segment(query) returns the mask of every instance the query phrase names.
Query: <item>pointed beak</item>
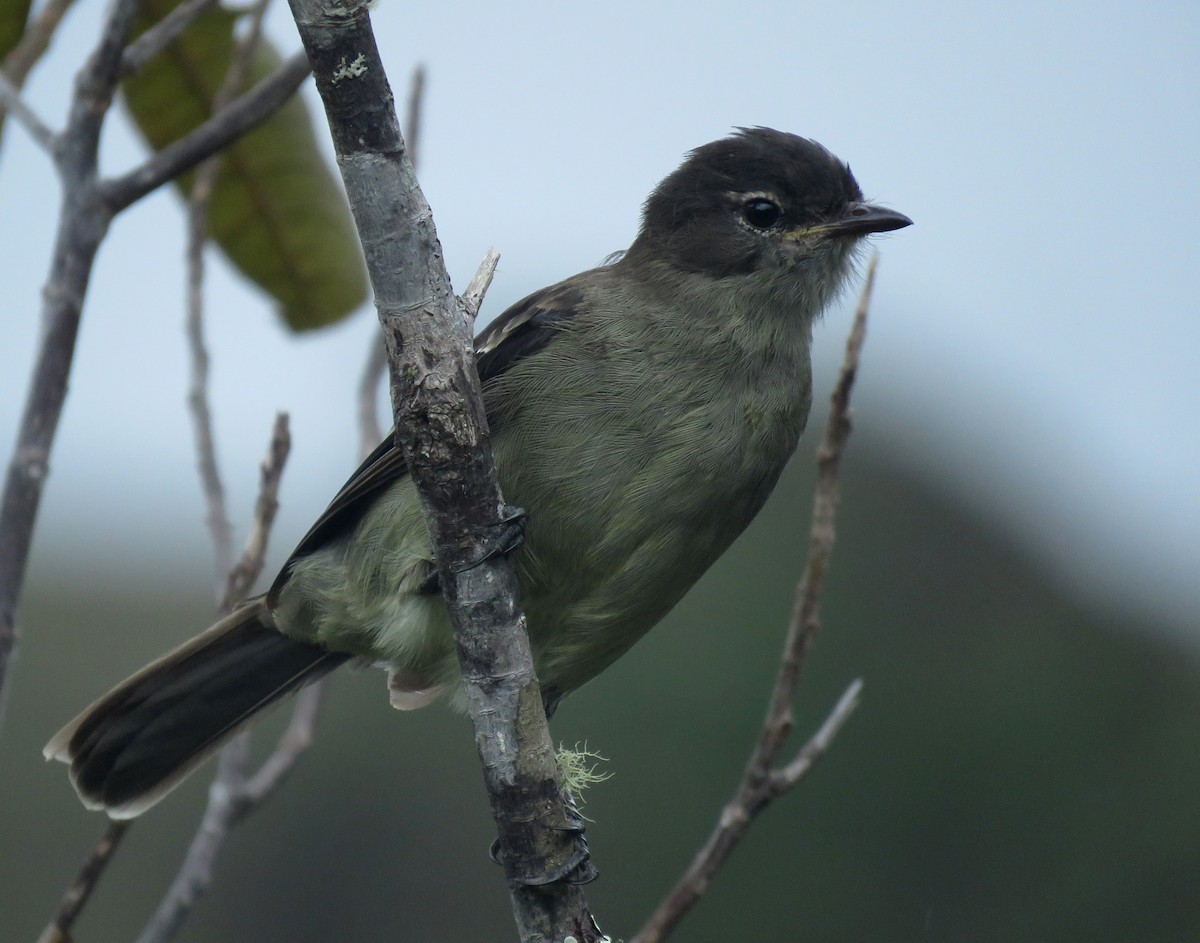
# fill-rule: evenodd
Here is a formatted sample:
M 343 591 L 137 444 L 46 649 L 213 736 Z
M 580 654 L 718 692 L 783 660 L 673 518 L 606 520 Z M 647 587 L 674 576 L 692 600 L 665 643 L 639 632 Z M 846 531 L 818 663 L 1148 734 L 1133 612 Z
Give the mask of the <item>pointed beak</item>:
M 893 231 L 913 225 L 912 219 L 897 211 L 863 202 L 850 203 L 842 217 L 814 228 L 822 234 L 832 236 L 854 236 L 859 237 L 871 234 Z

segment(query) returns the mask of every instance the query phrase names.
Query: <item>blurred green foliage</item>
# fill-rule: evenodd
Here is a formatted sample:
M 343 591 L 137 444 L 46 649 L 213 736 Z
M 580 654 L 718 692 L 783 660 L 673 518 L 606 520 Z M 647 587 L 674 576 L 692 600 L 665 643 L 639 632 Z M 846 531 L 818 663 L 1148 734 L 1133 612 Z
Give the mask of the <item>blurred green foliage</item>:
M 675 938 L 684 941 L 1190 941 L 1200 932 L 1200 744 L 1200 668 L 1193 652 L 1171 647 L 1134 613 L 1097 614 L 1061 592 L 973 513 L 872 457 L 861 440 L 851 443 L 837 549 L 823 610 L 825 626 L 802 680 L 796 747 L 855 676 L 866 679 L 863 703 L 827 756 L 800 787 L 767 811 Z M 492 831 L 468 723 L 437 708 L 406 716 L 388 710 L 382 672 L 339 675 L 329 695 L 315 748 L 272 801 L 233 836 L 212 891 L 179 937 L 184 943 L 511 939 L 513 932 L 501 876 L 485 855 Z M 554 723 L 555 737 L 601 750 L 614 777 L 590 793 L 591 841 L 601 877 L 588 896 L 605 932 L 627 939 L 688 862 L 731 792 L 765 708 L 808 526 L 808 446 L 761 519 L 667 621 L 607 674 L 565 702 Z M 175 594 L 161 588 L 163 575 L 133 568 L 127 585 L 100 588 L 42 558 L 26 609 L 22 654 L 0 751 L 0 884 L 5 890 L 0 939 L 33 940 L 104 822 L 78 807 L 61 767 L 43 765 L 37 750 L 57 726 L 116 679 L 207 621 L 206 578 Z M 204 798 L 203 774 L 138 823 L 78 930 L 81 943 L 132 939 L 173 873 Z
M 29 12 L 32 5 L 32 0 L 0 0 L 0 61 L 16 46 L 23 35 Z
M 0 0 L 0 65 L 22 38 L 32 4 L 32 0 Z M 0 111 L 0 139 L 2 139 L 3 131 L 7 116 L 7 111 Z

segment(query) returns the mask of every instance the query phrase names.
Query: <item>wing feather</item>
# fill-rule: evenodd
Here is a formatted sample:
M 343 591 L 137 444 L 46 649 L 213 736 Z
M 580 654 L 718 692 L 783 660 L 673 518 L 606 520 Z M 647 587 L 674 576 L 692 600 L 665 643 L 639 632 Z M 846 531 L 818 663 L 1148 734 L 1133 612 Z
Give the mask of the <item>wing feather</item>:
M 559 333 L 558 327 L 576 316 L 584 298 L 576 277 L 534 293 L 510 307 L 486 327 L 475 340 L 475 352 L 480 379 L 483 384 L 509 370 L 512 366 L 544 349 Z M 350 477 L 299 543 L 278 575 L 268 594 L 268 604 L 273 605 L 298 560 L 352 529 L 361 519 L 376 498 L 407 473 L 407 465 L 390 432 Z

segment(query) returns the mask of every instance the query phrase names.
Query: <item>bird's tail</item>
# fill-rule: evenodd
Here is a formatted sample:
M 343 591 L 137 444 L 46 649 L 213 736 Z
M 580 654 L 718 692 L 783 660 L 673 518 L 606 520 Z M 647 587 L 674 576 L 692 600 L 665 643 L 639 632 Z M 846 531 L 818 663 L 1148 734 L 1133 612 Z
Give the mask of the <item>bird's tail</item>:
M 347 661 L 349 656 L 288 638 L 263 622 L 261 601 L 253 599 L 193 639 L 139 671 L 81 713 L 53 737 L 43 750 L 45 757 L 69 763 L 72 782 L 86 807 L 105 810 L 112 819 L 133 818 L 157 802 L 204 760 L 262 711 Z

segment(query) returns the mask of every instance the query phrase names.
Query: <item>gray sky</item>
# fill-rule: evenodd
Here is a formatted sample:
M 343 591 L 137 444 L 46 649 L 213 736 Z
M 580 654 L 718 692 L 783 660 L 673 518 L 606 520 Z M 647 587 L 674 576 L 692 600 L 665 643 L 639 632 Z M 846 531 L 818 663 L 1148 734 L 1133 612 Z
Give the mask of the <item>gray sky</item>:
M 399 100 L 416 59 L 430 68 L 421 174 L 456 285 L 463 287 L 488 244 L 503 254 L 484 318 L 530 291 L 592 265 L 632 239 L 642 199 L 688 150 L 742 125 L 765 124 L 816 138 L 850 162 L 866 193 L 913 216 L 917 226 L 881 240 L 882 268 L 857 409 L 861 421 L 916 467 L 945 477 L 1104 606 L 1119 600 L 1153 608 L 1199 638 L 1200 442 L 1194 417 L 1200 402 L 1200 321 L 1193 276 L 1200 145 L 1200 7 L 1193 3 L 1118 4 L 670 3 L 405 4 L 384 0 L 373 17 Z M 164 191 L 119 219 L 102 251 L 87 304 L 72 388 L 60 433 L 38 547 L 100 551 L 104 563 L 119 568 L 132 541 L 169 560 L 206 548 L 183 399 L 187 364 L 182 334 L 182 228 L 175 194 Z M 296 439 L 276 559 L 342 482 L 353 461 L 352 397 L 373 316 L 299 340 L 287 339 L 262 297 L 216 263 L 209 296 L 215 409 L 234 513 L 244 521 L 274 409 L 291 411 Z M 8 450 L 24 394 L 59 193 L 48 163 L 11 121 L 0 151 L 0 214 L 10 234 L 0 263 L 7 298 L 0 353 L 0 445 Z M 70 76 L 95 30 L 98 4 L 80 5 L 30 85 L 28 98 L 51 125 L 60 125 Z M 142 150 L 118 113 L 106 131 L 104 165 L 114 171 L 130 166 Z M 843 304 L 818 329 L 818 358 L 838 358 L 848 320 Z M 298 46 L 283 3 L 276 4 L 270 30 L 280 49 Z

